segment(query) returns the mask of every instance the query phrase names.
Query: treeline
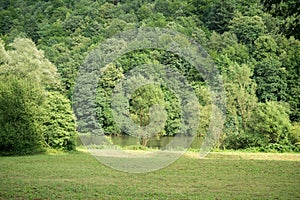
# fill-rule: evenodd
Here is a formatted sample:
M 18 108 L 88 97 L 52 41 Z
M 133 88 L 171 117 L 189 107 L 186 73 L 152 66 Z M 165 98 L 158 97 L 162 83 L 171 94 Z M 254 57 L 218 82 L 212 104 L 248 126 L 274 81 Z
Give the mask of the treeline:
M 123 31 L 141 27 L 157 27 L 175 30 L 198 42 L 205 48 L 222 74 L 227 98 L 226 121 L 220 138 L 216 146 L 220 148 L 236 149 L 255 148 L 266 151 L 299 151 L 300 131 L 300 37 L 299 23 L 300 19 L 299 1 L 295 0 L 286 1 L 232 0 L 227 1 L 217 0 L 126 0 L 97 1 L 85 0 L 60 0 L 48 1 L 13 0 L 0 3 L 0 32 L 2 40 L 1 53 L 0 129 L 1 139 L 0 143 L 1 153 L 13 149 L 14 143 L 29 141 L 26 137 L 37 137 L 35 146 L 47 146 L 73 149 L 66 144 L 74 145 L 74 123 L 70 103 L 78 70 L 88 53 L 107 38 Z M 160 63 L 180 70 L 192 86 L 199 100 L 200 106 L 200 123 L 197 135 L 205 138 L 209 125 L 212 107 L 208 87 L 204 81 L 190 64 L 178 56 L 166 51 L 147 50 L 128 53 L 109 66 L 99 81 L 96 103 L 98 120 L 106 135 L 120 135 L 125 133 L 115 124 L 110 106 L 112 90 L 118 81 L 128 71 L 137 65 L 153 63 Z M 180 125 L 180 102 L 171 91 L 163 87 L 146 86 L 135 92 L 130 103 L 131 120 L 141 125 L 149 124 L 149 109 L 152 104 L 163 103 L 168 114 L 165 127 L 158 136 L 172 136 L 177 133 Z M 46 138 L 61 141 L 66 138 L 60 146 Z M 24 103 L 23 108 L 16 107 L 20 101 Z M 35 44 L 28 41 L 20 38 L 30 38 Z M 8 113 L 16 115 L 9 118 Z M 26 52 L 33 48 L 35 52 Z M 46 57 L 41 56 L 42 49 Z M 55 116 L 51 117 L 51 111 Z M 147 142 L 142 140 L 143 145 Z
M 65 97 L 63 88 L 61 83 L 55 66 L 46 59 L 41 51 L 38 50 L 33 42 L 28 39 L 20 39 L 18 38 L 8 45 L 6 50 L 2 41 L 0 41 L 0 106 L 0 154 L 6 155 L 17 154 L 27 154 L 43 152 L 46 148 L 68 150 L 75 150 L 75 135 L 76 137 L 75 121 L 69 100 Z

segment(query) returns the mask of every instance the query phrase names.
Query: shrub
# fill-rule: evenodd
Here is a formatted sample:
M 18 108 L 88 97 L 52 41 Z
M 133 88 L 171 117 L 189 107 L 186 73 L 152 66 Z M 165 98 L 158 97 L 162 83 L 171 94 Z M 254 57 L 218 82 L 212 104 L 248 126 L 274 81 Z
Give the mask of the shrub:
M 291 138 L 292 144 L 296 144 L 295 145 L 300 147 L 300 122 L 296 122 L 292 124 L 291 131 Z
M 291 125 L 288 114 L 289 110 L 287 106 L 279 102 L 274 102 L 270 101 L 265 103 L 259 103 L 257 107 L 252 114 L 251 119 L 251 127 L 253 132 L 257 134 L 262 138 L 266 139 L 268 144 L 269 143 L 286 144 L 290 144 L 290 133 Z
M 236 150 L 241 149 L 246 149 L 256 147 L 260 147 L 265 146 L 266 142 L 263 138 L 257 137 L 259 136 L 252 133 L 246 133 L 240 132 L 242 133 L 235 133 L 227 135 L 227 136 L 223 142 L 224 143 L 220 146 L 223 147 L 225 149 L 232 149 Z
M 70 101 L 64 96 L 58 92 L 48 92 L 46 104 L 46 108 L 47 114 L 44 118 L 44 123 L 43 121 L 44 129 L 44 137 L 46 144 L 52 148 L 56 149 L 69 150 L 75 150 L 76 142 L 76 136 L 77 136 L 75 128 L 75 119 L 71 108 Z
M 29 80 L 22 80 L 12 76 L 4 77 L 0 83 L 0 154 L 5 155 L 17 155 L 32 154 L 42 150 L 43 139 L 42 134 L 43 126 L 41 125 L 40 118 L 43 114 L 42 107 L 44 103 L 43 91 Z
M 278 152 L 282 153 L 287 152 L 299 152 L 300 148 L 293 145 L 289 145 L 277 144 L 268 144 L 267 146 L 260 148 L 260 151 L 263 152 Z

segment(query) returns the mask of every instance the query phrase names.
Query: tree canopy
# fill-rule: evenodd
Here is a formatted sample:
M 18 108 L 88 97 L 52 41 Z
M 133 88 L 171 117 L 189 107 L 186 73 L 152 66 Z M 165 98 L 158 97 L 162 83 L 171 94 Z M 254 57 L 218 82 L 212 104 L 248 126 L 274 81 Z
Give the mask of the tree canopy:
M 148 27 L 157 27 L 178 31 L 199 44 L 206 50 L 213 60 L 222 77 L 227 98 L 226 107 L 226 120 L 218 144 L 219 148 L 278 148 L 278 145 L 287 145 L 291 151 L 299 149 L 299 136 L 297 132 L 300 121 L 300 58 L 299 1 L 233 0 L 166 0 L 57 0 L 51 1 L 12 0 L 0 2 L 0 150 L 3 155 L 18 152 L 26 146 L 28 141 L 33 142 L 21 152 L 27 153 L 46 147 L 70 150 L 75 148 L 75 120 L 71 105 L 74 88 L 80 67 L 89 53 L 104 41 L 119 33 L 137 28 Z M 199 101 L 199 125 L 197 133 L 198 137 L 205 137 L 209 129 L 209 124 L 214 106 L 211 97 L 210 86 L 192 64 L 178 55 L 161 49 L 143 49 L 127 53 L 108 65 L 98 81 L 95 103 L 96 109 L 96 121 L 107 135 L 125 135 L 125 131 L 115 123 L 111 106 L 113 90 L 126 73 L 137 66 L 152 63 L 158 63 L 178 70 L 189 83 Z M 180 101 L 172 91 L 163 86 L 147 85 L 134 92 L 130 101 L 130 116 L 133 122 L 141 126 L 148 125 L 150 108 L 154 104 L 162 104 L 167 114 L 165 126 L 158 135 L 174 137 L 178 133 L 181 121 Z M 14 150 L 10 150 L 14 143 L 20 144 Z M 84 115 L 84 110 L 75 114 Z

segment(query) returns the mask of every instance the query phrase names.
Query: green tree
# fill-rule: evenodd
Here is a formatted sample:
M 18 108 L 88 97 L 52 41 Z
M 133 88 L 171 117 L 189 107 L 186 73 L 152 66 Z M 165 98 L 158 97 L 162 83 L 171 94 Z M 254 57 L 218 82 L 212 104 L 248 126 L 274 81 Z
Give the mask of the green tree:
M 223 148 L 236 149 L 241 149 L 257 145 L 257 140 L 254 135 L 250 133 L 251 119 L 251 115 L 253 111 L 257 105 L 257 98 L 255 94 L 257 85 L 256 84 L 252 77 L 254 73 L 250 64 L 239 64 L 230 60 L 224 55 L 222 59 L 222 64 L 221 68 L 223 72 L 224 83 L 226 94 L 226 98 L 227 112 L 226 119 L 223 131 L 224 131 L 223 137 L 221 141 Z
M 210 37 L 210 41 L 208 47 L 209 52 L 211 57 L 214 58 L 216 64 L 221 67 L 228 66 L 228 64 L 223 65 L 225 64 L 223 63 L 228 63 L 227 59 L 234 62 L 241 63 L 247 63 L 251 61 L 249 53 L 247 46 L 243 44 L 238 42 L 236 35 L 230 32 L 224 32 L 223 34 L 219 34 L 213 31 Z M 222 71 L 226 71 L 226 69 L 221 69 Z
M 4 105 L 1 110 L 1 114 L 13 113 L 12 119 L 4 117 L 1 122 L 1 126 L 10 128 L 11 134 L 21 135 L 21 130 L 27 127 L 32 130 L 32 136 L 30 136 L 30 130 L 24 130 L 24 134 L 27 134 L 29 139 L 25 142 L 30 143 L 30 137 L 40 137 L 39 143 L 44 146 L 49 146 L 60 149 L 70 150 L 75 148 L 75 125 L 69 100 L 63 97 L 61 84 L 55 66 L 44 58 L 43 52 L 38 50 L 32 41 L 25 39 L 17 38 L 14 43 L 10 44 L 11 50 L 5 50 L 3 43 L 0 43 L 0 52 L 1 56 L 0 69 L 1 84 L 9 83 L 7 87 L 2 86 L 2 90 L 1 97 Z M 64 142 L 57 144 L 53 144 L 53 140 L 59 140 L 64 137 Z M 15 140 L 15 146 L 21 145 L 19 140 Z M 28 116 L 25 122 L 23 126 L 21 122 Z M 20 115 L 20 122 L 17 121 L 17 115 Z M 1 142 L 5 143 L 7 138 Z M 36 141 L 32 139 L 33 145 Z M 15 106 L 19 102 L 20 106 Z M 4 129 L 7 133 L 9 129 Z M 9 95 L 15 93 L 15 96 Z M 16 109 L 11 108 L 16 107 Z
M 257 38 L 265 33 L 266 28 L 262 19 L 260 16 L 245 16 L 238 12 L 237 12 L 234 17 L 230 22 L 228 27 L 229 27 L 230 32 L 234 33 L 236 35 L 240 42 L 241 42 L 248 45 L 252 45 Z
M 164 104 L 168 117 L 167 115 L 166 123 L 164 128 L 164 132 L 161 132 L 168 136 L 173 136 L 179 133 L 179 130 L 181 122 L 180 102 L 179 101 L 173 92 L 168 89 L 169 88 L 162 87 L 162 88 L 164 95 Z
M 165 102 L 164 101 L 164 94 L 160 87 L 156 85 L 150 84 L 151 85 L 146 85 L 141 87 L 135 91 L 131 97 L 129 104 L 130 105 L 130 109 L 131 117 L 134 123 L 138 124 L 141 128 L 142 127 L 149 125 L 150 121 L 150 115 L 151 109 L 150 109 L 152 106 L 157 105 L 164 107 Z M 139 137 L 140 143 L 141 145 L 146 146 L 148 141 L 153 135 L 150 135 L 146 133 L 140 133 Z M 160 133 L 157 133 L 157 135 L 163 135 L 164 133 L 164 129 L 162 129 Z M 156 114 L 155 118 L 160 118 L 161 116 Z
M 256 85 L 252 77 L 253 73 L 251 69 L 248 65 L 244 64 L 240 65 L 236 63 L 232 63 L 229 67 L 227 72 L 224 75 L 225 87 L 227 94 L 227 107 L 230 112 L 234 117 L 236 122 L 236 130 L 239 132 L 240 129 L 247 132 L 247 127 L 249 122 L 252 110 L 256 107 L 257 99 L 255 95 L 256 89 Z
M 45 58 L 43 52 L 38 50 L 35 45 L 31 40 L 27 39 L 20 38 L 16 38 L 14 42 L 8 45 L 13 49 L 6 51 L 3 43 L 0 43 L 0 49 L 2 49 L 3 57 L 2 64 L 0 70 L 0 75 L 2 74 L 4 75 L 13 74 L 21 79 L 25 78 L 31 80 L 36 80 L 37 84 L 42 86 L 46 89 L 51 90 L 61 90 L 60 82 L 59 81 L 59 77 L 56 70 L 56 67 Z
M 235 7 L 236 5 L 236 1 L 234 0 L 225 1 L 221 0 L 214 0 L 206 10 L 207 13 L 203 16 L 205 22 L 210 30 L 213 30 L 219 33 L 222 33 L 229 30 L 228 26 L 230 21 L 234 16 Z
M 175 11 L 172 6 L 173 4 L 168 0 L 157 0 L 155 3 L 154 7 L 154 11 L 160 13 L 162 13 L 164 16 L 169 17 L 175 12 Z
M 0 154 L 5 155 L 20 155 L 36 153 L 42 151 L 43 145 L 43 127 L 40 120 L 43 115 L 43 107 L 45 100 L 45 96 L 42 87 L 37 87 L 36 82 L 29 79 L 21 79 L 13 75 L 9 75 L 7 76 L 1 76 L 0 87 Z
M 120 67 L 115 67 L 117 66 L 113 64 L 109 64 L 105 69 L 105 70 L 101 76 L 97 90 L 96 98 L 97 116 L 98 121 L 100 125 L 104 131 L 105 134 L 114 135 L 122 134 L 120 129 L 115 122 L 112 114 L 111 105 L 111 97 L 113 88 L 115 87 L 119 79 L 120 79 L 125 76 L 123 74 L 123 69 Z
M 71 108 L 70 102 L 65 96 L 58 92 L 54 91 L 52 92 L 48 92 L 44 110 L 46 111 L 46 115 L 44 115 L 43 120 L 44 131 L 43 135 L 47 146 L 51 148 L 58 149 L 66 150 L 70 151 L 71 150 L 75 150 L 76 142 L 75 140 L 77 135 L 75 127 L 75 120 L 73 112 Z
M 283 103 L 269 101 L 265 103 L 259 103 L 257 109 L 256 108 L 252 114 L 251 121 L 253 131 L 265 139 L 266 143 L 289 144 L 290 133 L 291 125 L 289 118 L 289 108 Z
M 264 10 L 268 11 L 271 15 L 282 20 L 282 22 L 280 26 L 281 32 L 288 36 L 288 37 L 293 36 L 298 39 L 300 39 L 300 27 L 299 23 L 300 19 L 300 2 L 296 0 L 283 1 L 275 0 L 262 0 L 263 6 L 264 6 Z
M 280 36 L 276 37 L 278 46 L 278 52 L 279 58 L 282 64 L 282 70 L 285 71 L 286 75 L 287 90 L 286 91 L 286 101 L 289 103 L 291 111 L 290 116 L 291 121 L 295 121 L 300 122 L 300 67 L 299 69 L 300 63 L 300 57 L 297 55 L 300 55 L 300 41 L 299 41 L 292 37 L 288 39 L 284 37 L 278 37 Z
M 136 14 L 139 21 L 141 21 L 148 18 L 152 15 L 153 11 L 153 5 L 149 4 L 143 4 L 138 10 Z
M 254 47 L 255 49 L 253 54 L 256 61 L 254 71 L 254 78 L 258 85 L 257 92 L 257 96 L 260 102 L 273 101 L 286 101 L 287 82 L 286 77 L 287 73 L 285 68 L 283 67 L 279 57 L 277 56 L 278 52 L 278 48 L 277 44 L 271 36 L 260 36 L 255 42 Z

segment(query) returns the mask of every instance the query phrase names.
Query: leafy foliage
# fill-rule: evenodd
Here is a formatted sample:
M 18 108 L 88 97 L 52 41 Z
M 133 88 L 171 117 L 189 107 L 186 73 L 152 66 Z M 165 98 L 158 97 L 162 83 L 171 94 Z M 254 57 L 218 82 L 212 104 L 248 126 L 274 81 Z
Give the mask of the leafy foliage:
M 38 152 L 43 148 L 47 146 L 58 149 L 71 150 L 75 149 L 75 124 L 69 100 L 64 97 L 61 93 L 62 89 L 55 66 L 44 58 L 42 51 L 37 50 L 33 42 L 27 39 L 21 39 L 17 38 L 10 46 L 12 50 L 5 50 L 4 45 L 0 43 L 1 54 L 0 77 L 1 93 L 0 98 L 1 110 L 0 108 L 1 120 L 0 124 L 1 128 L 1 154 L 25 154 Z
M 230 22 L 229 28 L 231 32 L 235 33 L 240 42 L 250 45 L 260 36 L 264 34 L 266 28 L 262 19 L 260 16 L 244 16 L 240 13 L 236 13 L 234 17 Z
M 166 1 L 158 0 L 127 0 L 93 1 L 87 0 L 71 1 L 63 0 L 51 1 L 13 0 L 0 3 L 0 37 L 4 42 L 0 41 L 0 74 L 3 91 L 14 91 L 13 84 L 23 86 L 23 90 L 32 93 L 40 91 L 43 101 L 35 112 L 37 116 L 43 116 L 44 133 L 51 148 L 73 149 L 74 122 L 67 98 L 71 99 L 78 70 L 87 54 L 104 40 L 120 32 L 139 27 L 159 27 L 179 31 L 202 45 L 210 54 L 223 76 L 227 97 L 227 114 L 222 145 L 226 148 L 247 148 L 253 146 L 272 149 L 287 149 L 283 145 L 293 145 L 296 139 L 290 135 L 297 135 L 297 128 L 288 128 L 290 123 L 300 123 L 300 81 L 299 2 L 295 0 L 288 1 L 244 0 L 170 0 Z M 189 62 L 172 53 L 156 49 L 147 49 L 125 54 L 107 67 L 98 84 L 96 103 L 97 119 L 90 119 L 87 124 L 99 123 L 107 135 L 124 134 L 114 121 L 110 104 L 112 90 L 125 73 L 139 65 L 153 63 L 159 63 L 180 71 L 189 82 L 198 97 L 201 106 L 200 123 L 198 135 L 204 137 L 208 129 L 213 106 L 209 96 L 209 88 L 197 71 Z M 172 92 L 163 87 L 158 88 L 146 87 L 135 92 L 131 104 L 132 119 L 137 123 L 147 124 L 148 111 L 153 97 L 149 93 L 156 94 L 164 105 L 168 116 L 161 135 L 173 136 L 177 134 L 180 121 L 180 102 Z M 145 117 L 142 121 L 137 107 L 143 105 Z M 37 86 L 36 91 L 27 87 L 25 82 Z M 10 87 L 3 85 L 10 76 L 15 77 L 7 82 Z M 86 115 L 84 109 L 75 114 Z M 285 102 L 290 109 L 285 109 L 281 102 Z M 42 112 L 50 112 L 49 116 L 44 116 Z M 280 114 L 282 118 L 276 118 L 275 113 Z M 27 99 L 27 95 L 19 97 Z M 20 38 L 30 38 L 33 42 L 29 40 Z M 138 94 L 143 97 L 138 100 Z M 35 104 L 35 99 L 29 99 Z M 271 146 L 267 147 L 268 142 Z
M 274 143 L 289 144 L 291 124 L 289 120 L 288 113 L 289 111 L 286 105 L 275 102 L 269 101 L 265 103 L 259 103 L 257 109 L 255 109 L 252 115 L 252 127 L 254 132 L 261 135 L 263 139 L 265 137 L 267 143 Z
M 52 92 L 48 92 L 46 102 L 45 110 L 47 111 L 47 115 L 45 115 L 43 120 L 44 132 L 43 136 L 46 143 L 49 147 L 56 149 L 71 150 L 75 150 L 75 140 L 76 138 L 75 121 L 74 117 L 69 100 L 65 96 L 58 92 L 54 91 Z
M 36 87 L 34 82 L 26 80 L 23 80 L 15 76 L 11 75 L 6 77 L 2 77 L 0 84 L 0 154 L 5 155 L 9 155 L 14 154 L 19 155 L 36 153 L 42 151 L 43 141 L 43 127 L 41 123 L 41 118 L 44 113 L 42 107 L 45 101 L 45 97 L 42 88 Z

